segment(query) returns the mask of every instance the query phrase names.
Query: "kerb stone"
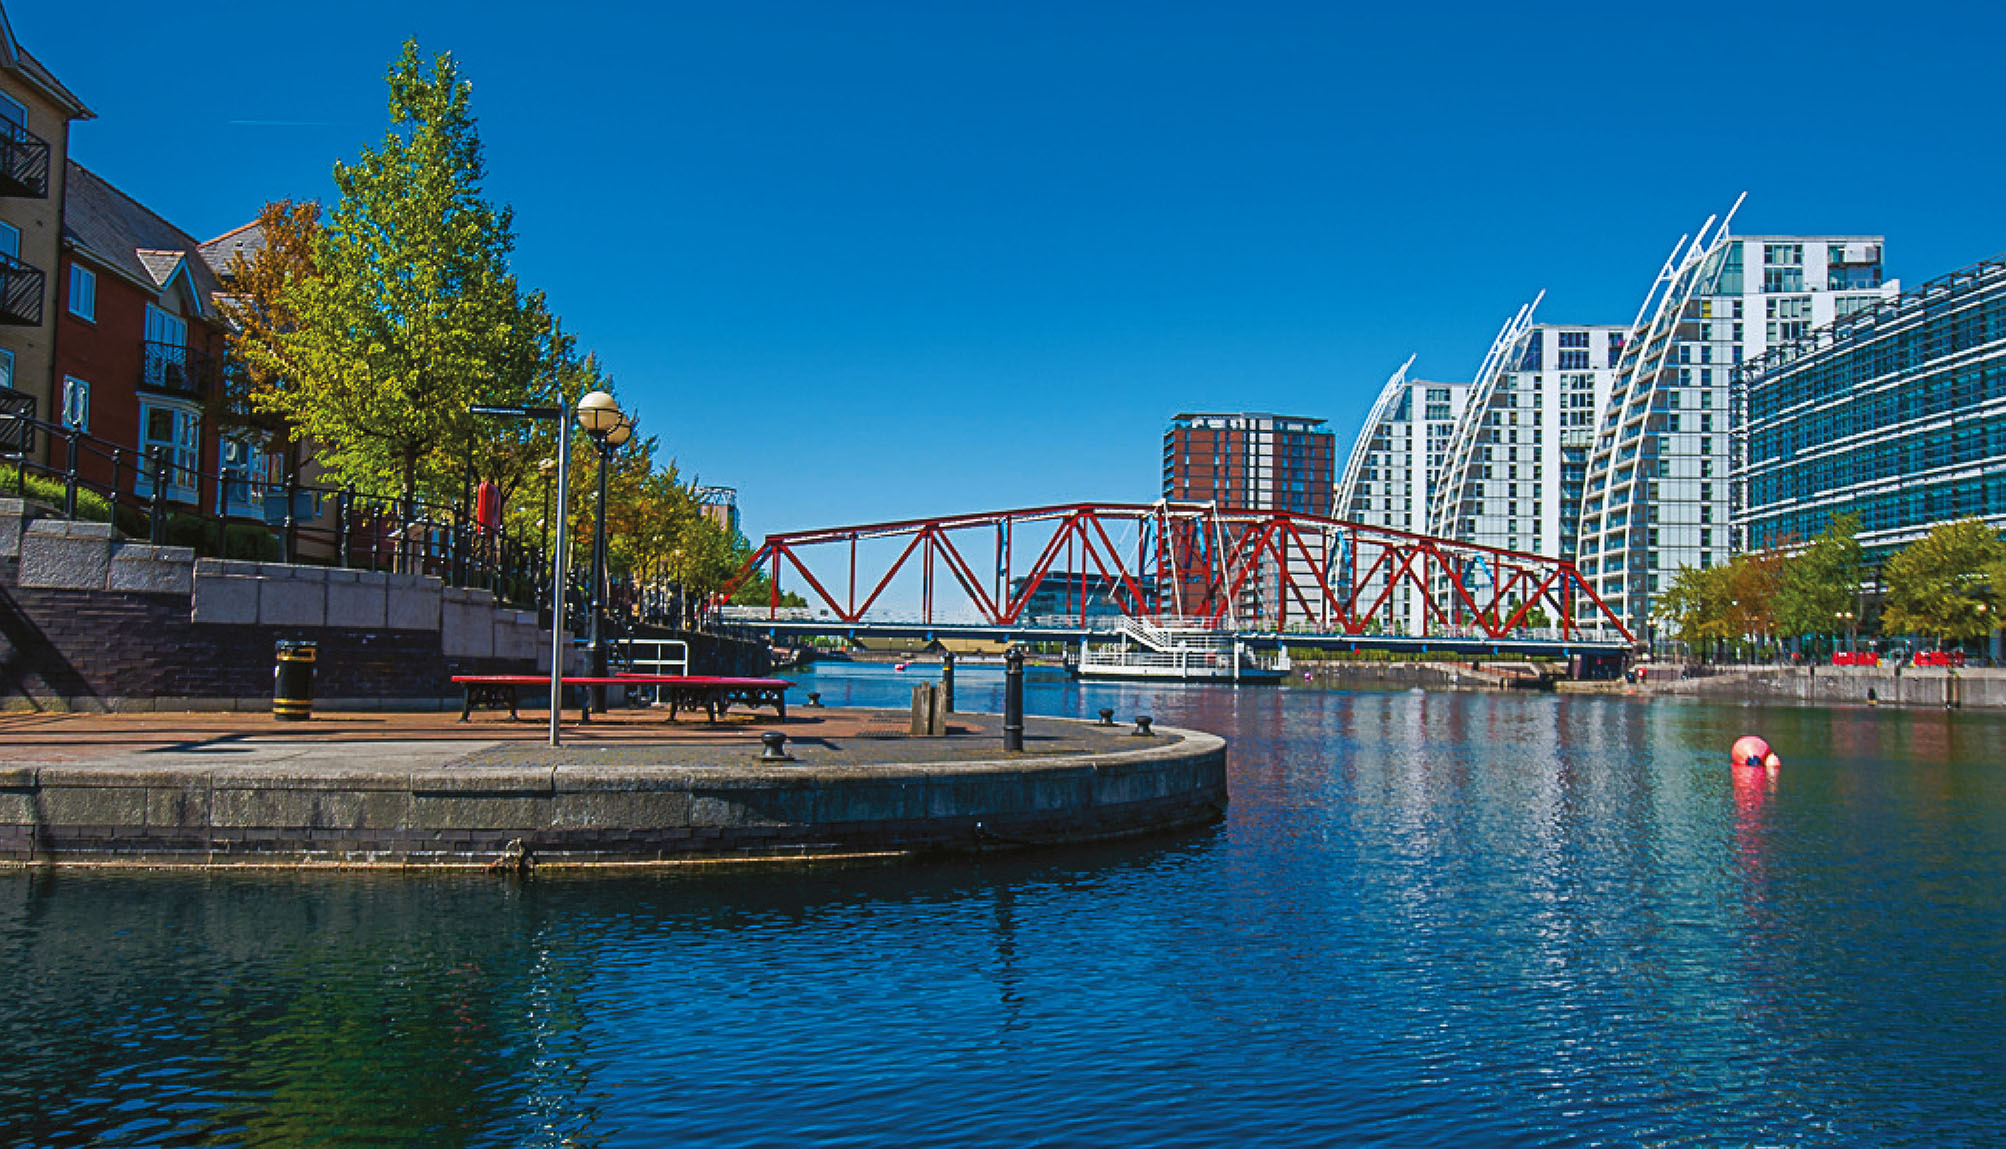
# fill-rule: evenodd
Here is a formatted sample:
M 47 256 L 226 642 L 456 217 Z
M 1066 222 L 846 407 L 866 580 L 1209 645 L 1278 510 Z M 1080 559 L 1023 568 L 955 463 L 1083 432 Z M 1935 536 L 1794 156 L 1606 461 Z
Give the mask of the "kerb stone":
M 192 548 L 156 546 L 140 544 L 114 544 L 111 555 L 108 588 L 116 591 L 191 594 L 193 589 L 194 555 Z

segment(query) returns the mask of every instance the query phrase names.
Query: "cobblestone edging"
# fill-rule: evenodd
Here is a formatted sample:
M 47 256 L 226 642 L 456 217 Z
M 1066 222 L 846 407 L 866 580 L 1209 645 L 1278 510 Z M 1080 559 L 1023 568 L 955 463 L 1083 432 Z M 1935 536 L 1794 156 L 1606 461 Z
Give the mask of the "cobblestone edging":
M 519 765 L 458 764 L 397 771 L 288 771 L 282 764 L 151 769 L 54 765 L 0 767 L 0 863 L 140 866 L 314 865 L 460 867 L 493 864 L 518 843 L 536 865 L 792 859 L 935 850 L 962 851 L 1100 840 L 1215 821 L 1227 802 L 1226 743 L 1210 733 L 1162 729 L 1146 749 L 995 761 L 804 766 L 688 763 L 668 766 L 580 764 L 562 759 Z

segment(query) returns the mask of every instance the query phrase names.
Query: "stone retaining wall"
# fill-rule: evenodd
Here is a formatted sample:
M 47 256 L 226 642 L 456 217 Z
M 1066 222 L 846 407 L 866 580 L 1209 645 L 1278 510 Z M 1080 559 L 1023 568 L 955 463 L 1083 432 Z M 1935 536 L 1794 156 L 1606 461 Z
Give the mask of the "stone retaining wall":
M 835 857 L 885 852 L 983 849 L 1099 840 L 1216 821 L 1227 800 L 1225 743 L 1214 735 L 1159 729 L 1160 743 L 1139 751 L 958 764 L 815 767 L 760 766 L 746 763 L 671 767 L 580 765 L 428 768 L 405 771 L 290 772 L 279 766 L 122 770 L 82 766 L 0 767 L 0 861 L 35 864 L 472 866 L 490 864 L 519 842 L 538 865 Z
M 1933 707 L 2006 708 L 2006 670 L 1985 668 L 1851 667 L 1799 667 L 1752 668 L 1652 685 L 1652 692 L 1765 701 L 1793 701 L 1824 705 L 1866 704 Z

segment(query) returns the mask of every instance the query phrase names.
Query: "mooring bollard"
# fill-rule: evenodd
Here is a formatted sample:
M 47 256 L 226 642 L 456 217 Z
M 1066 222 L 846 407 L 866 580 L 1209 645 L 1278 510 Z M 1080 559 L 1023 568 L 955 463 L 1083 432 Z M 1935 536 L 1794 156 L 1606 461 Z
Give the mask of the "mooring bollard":
M 944 713 L 952 714 L 955 709 L 955 658 L 952 651 L 944 651 L 943 656 L 941 684 L 944 696 L 942 705 Z
M 820 692 L 810 691 L 807 695 L 807 705 L 811 708 L 822 708 L 822 705 Z
M 1146 715 L 1140 715 L 1135 718 L 1136 728 L 1131 732 L 1132 736 L 1153 737 L 1151 726 L 1153 719 Z
M 759 760 L 763 762 L 785 763 L 795 761 L 794 757 L 783 750 L 788 736 L 778 731 L 769 731 L 761 734 L 761 740 L 763 747 Z
M 1111 708 L 1102 708 L 1098 710 L 1099 720 L 1096 725 L 1103 727 L 1113 727 L 1115 724 L 1113 718 L 1115 711 Z
M 1003 729 L 1003 743 L 1006 752 L 1022 751 L 1024 735 L 1023 690 L 1023 651 L 1013 645 L 1006 654 Z

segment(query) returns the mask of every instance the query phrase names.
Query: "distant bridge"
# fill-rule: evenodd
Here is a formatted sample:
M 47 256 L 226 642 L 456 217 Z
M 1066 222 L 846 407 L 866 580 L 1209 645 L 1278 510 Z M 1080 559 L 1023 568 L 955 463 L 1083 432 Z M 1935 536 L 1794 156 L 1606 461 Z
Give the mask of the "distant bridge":
M 1112 632 L 1115 614 L 1157 623 L 1188 619 L 1253 640 L 1327 649 L 1470 653 L 1605 654 L 1627 650 L 1635 640 L 1571 562 L 1317 516 L 1281 512 L 1221 510 L 1210 504 L 1163 501 L 1146 504 L 1071 504 L 770 534 L 725 591 L 728 595 L 757 571 L 771 584 L 765 617 L 739 620 L 778 637 L 815 635 L 1067 642 Z M 810 601 L 807 611 L 781 609 L 783 581 Z

